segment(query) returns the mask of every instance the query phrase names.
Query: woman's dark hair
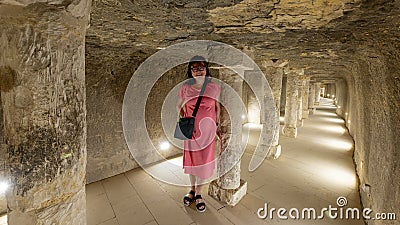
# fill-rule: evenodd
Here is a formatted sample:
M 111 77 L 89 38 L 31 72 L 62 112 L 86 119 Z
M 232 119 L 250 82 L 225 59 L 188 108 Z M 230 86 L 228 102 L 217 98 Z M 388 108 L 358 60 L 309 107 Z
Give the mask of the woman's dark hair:
M 193 64 L 198 63 L 203 63 L 206 68 L 206 76 L 211 76 L 208 65 L 208 63 L 204 57 L 197 55 L 193 57 L 189 60 L 189 61 L 187 69 L 187 76 L 189 79 L 188 84 L 194 84 L 195 82 L 192 75 L 191 68 Z

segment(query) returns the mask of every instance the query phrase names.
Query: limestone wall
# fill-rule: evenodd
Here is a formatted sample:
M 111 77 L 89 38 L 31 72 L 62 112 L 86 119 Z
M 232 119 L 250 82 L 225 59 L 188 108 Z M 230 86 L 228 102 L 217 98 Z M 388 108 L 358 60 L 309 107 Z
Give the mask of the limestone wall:
M 86 78 L 87 96 L 88 146 L 87 183 L 97 181 L 132 169 L 138 167 L 129 150 L 125 142 L 122 125 L 122 105 L 126 87 L 133 74 L 144 58 L 143 54 L 133 46 L 128 46 L 121 48 L 110 49 L 109 46 L 96 46 L 89 44 L 87 45 Z M 146 105 L 146 124 L 149 135 L 157 148 L 159 143 L 166 140 L 160 125 L 161 119 L 161 108 L 165 97 L 170 89 L 186 78 L 186 67 L 183 65 L 172 70 L 162 76 L 160 80 L 153 86 Z M 181 153 L 178 149 L 172 149 L 164 154 L 165 158 Z M 90 28 L 87 33 L 90 37 Z
M 5 179 L 5 175 L 6 153 L 6 148 L 4 140 L 4 136 L 3 117 L 3 110 L 1 104 L 0 105 L 0 182 L 4 180 L 2 179 Z M 5 195 L 5 193 L 0 193 L 0 215 L 1 215 L 7 211 L 7 205 Z M 0 95 L 1 97 L 1 93 Z
M 31 1 L 25 2 L 29 6 L 0 4 L 0 46 L 2 50 L 0 57 L 1 104 L 3 109 L 4 135 L 7 145 L 7 169 L 10 176 L 11 186 L 7 194 L 8 224 L 86 224 L 85 180 L 86 166 L 86 102 L 85 75 L 85 52 L 84 41 L 91 0 L 67 2 L 60 6 L 56 1 L 50 4 Z
M 122 127 L 122 106 L 125 89 L 138 63 L 130 54 L 129 49 L 104 49 L 86 44 L 86 77 L 87 99 L 87 130 L 88 134 L 87 141 L 87 171 L 86 178 L 89 183 L 121 173 L 133 168 L 137 165 L 131 157 L 125 142 Z M 88 29 L 89 34 L 91 29 Z
M 353 65 L 351 73 L 352 77 L 348 78 L 348 88 L 349 96 L 343 95 L 344 86 L 344 81 L 337 83 L 337 93 L 341 93 L 337 103 L 342 106 L 342 110 L 337 110 L 343 118 L 347 118 L 346 125 L 355 141 L 355 149 L 354 158 L 357 167 L 357 171 L 360 181 L 360 190 L 363 206 L 372 208 L 374 212 L 393 212 L 400 216 L 399 204 L 400 200 L 400 164 L 399 160 L 400 154 L 398 147 L 400 144 L 399 134 L 400 126 L 399 118 L 400 112 L 400 96 L 399 89 L 400 85 L 399 76 L 399 69 L 394 66 L 393 57 L 375 52 L 373 58 L 369 57 L 361 51 L 359 61 Z M 367 224 L 395 224 L 395 221 L 371 220 Z M 344 114 L 348 111 L 348 115 Z

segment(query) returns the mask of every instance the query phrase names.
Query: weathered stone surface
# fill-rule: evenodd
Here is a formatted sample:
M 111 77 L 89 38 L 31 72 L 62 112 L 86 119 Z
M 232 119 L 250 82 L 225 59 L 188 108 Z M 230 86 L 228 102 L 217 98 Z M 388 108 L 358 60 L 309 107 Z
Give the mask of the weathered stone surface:
M 308 106 L 309 114 L 312 115 L 313 115 L 315 111 L 315 104 L 314 106 L 315 98 L 315 87 L 314 83 L 311 83 L 310 81 L 309 94 Z
M 215 180 L 209 184 L 208 194 L 218 200 L 227 204 L 231 206 L 235 206 L 238 202 L 239 203 L 242 198 L 246 195 L 247 191 L 247 184 L 244 180 L 240 180 L 240 186 L 234 189 L 226 189 L 219 186 L 218 182 Z
M 315 86 L 315 90 L 314 94 L 315 96 L 315 100 L 314 105 L 318 106 L 320 104 L 321 92 L 321 84 L 322 83 L 318 82 L 314 84 Z
M 64 11 L 69 4 L 59 5 L 53 2 L 56 5 L 25 1 L 26 7 L 18 6 L 0 5 L 0 22 L 1 37 L 0 46 L 3 51 L 0 57 L 0 67 L 5 68 L 1 70 L 0 77 L 8 81 L 6 85 L 2 85 L 1 90 L 4 124 L 4 135 L 7 145 L 7 169 L 12 182 L 11 189 L 7 194 L 8 204 L 8 221 L 9 225 L 20 224 L 86 224 L 85 184 L 86 162 L 86 109 L 84 40 L 90 1 L 82 0 L 70 4 L 80 4 L 81 16 Z
M 216 181 L 219 187 L 223 189 L 237 189 L 240 185 L 240 164 L 242 133 L 242 123 L 240 119 L 243 112 L 240 106 L 231 109 L 237 111 L 231 111 L 221 110 L 221 130 L 223 131 L 222 138 L 222 148 L 224 152 L 218 157 L 217 170 L 219 175 L 222 175 Z M 233 71 L 226 68 L 221 68 L 219 71 L 219 79 L 226 83 L 236 91 L 240 96 L 242 92 L 243 80 Z M 232 105 L 235 100 L 235 96 L 230 95 L 228 91 L 222 88 L 221 93 L 221 102 Z
M 323 26 L 332 20 L 342 16 L 344 12 L 353 4 L 357 4 L 361 1 L 354 0 L 316 1 L 308 0 L 310 1 L 274 0 L 267 1 L 255 0 L 244 0 L 238 4 L 228 7 L 220 7 L 210 10 L 211 20 L 215 25 L 217 33 L 242 32 L 258 32 L 262 33 L 283 32 L 287 29 L 316 28 Z
M 271 88 L 275 104 L 275 112 L 269 112 L 269 116 L 273 116 L 274 120 L 274 124 L 270 124 L 266 123 L 264 126 L 271 130 L 275 129 L 275 135 L 272 139 L 272 141 L 269 146 L 265 147 L 270 148 L 266 158 L 271 158 L 276 159 L 280 156 L 281 148 L 279 144 L 279 140 L 280 120 L 279 121 L 280 107 L 281 103 L 280 102 L 281 98 L 283 77 L 284 72 L 284 68 L 287 64 L 287 61 L 277 60 L 269 60 L 263 62 L 264 71 L 266 77 Z
M 6 151 L 7 147 L 5 143 L 4 137 L 3 116 L 3 111 L 1 103 L 0 105 L 0 182 L 4 182 L 7 178 L 6 173 Z M 7 202 L 6 200 L 5 193 L 0 193 L 0 215 L 1 215 L 7 212 Z M 1 96 L 1 91 L 0 93 L 0 98 Z
M 299 78 L 298 77 L 299 75 L 297 71 L 293 70 L 284 71 L 287 75 L 286 98 L 285 114 L 284 121 L 284 125 L 282 130 L 282 134 L 285 136 L 294 138 L 297 137 L 297 122 L 299 102 L 298 101 L 298 82 Z
M 297 103 L 297 127 L 302 127 L 303 125 L 303 114 L 302 116 L 303 110 L 303 95 L 302 95 L 305 84 L 305 80 L 301 77 L 299 77 L 297 86 L 298 90 Z
M 309 92 L 310 78 L 308 77 L 306 77 L 304 83 L 303 82 L 302 94 L 301 92 L 302 98 L 302 119 L 307 119 L 309 114 L 308 106 L 309 96 Z

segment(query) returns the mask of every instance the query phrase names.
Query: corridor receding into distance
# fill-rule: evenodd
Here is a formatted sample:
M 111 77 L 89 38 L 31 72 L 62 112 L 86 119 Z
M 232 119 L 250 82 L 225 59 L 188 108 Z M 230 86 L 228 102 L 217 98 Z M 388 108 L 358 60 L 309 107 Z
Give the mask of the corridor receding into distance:
M 299 129 L 297 139 L 281 136 L 282 153 L 278 160 L 265 160 L 261 166 L 253 172 L 246 170 L 258 139 L 259 129 L 257 125 L 244 124 L 244 129 L 250 129 L 250 138 L 241 163 L 241 178 L 248 182 L 247 195 L 234 207 L 222 204 L 209 196 L 205 196 L 205 201 L 209 204 L 206 213 L 199 214 L 194 207 L 184 207 L 182 203 L 182 197 L 188 188 L 175 186 L 155 180 L 142 169 L 135 169 L 113 177 L 87 185 L 87 211 L 88 225 L 114 225 L 145 224 L 149 225 L 180 224 L 205 224 L 209 225 L 224 224 L 290 224 L 346 224 L 361 225 L 365 223 L 361 220 L 332 219 L 327 212 L 323 213 L 324 218 L 314 220 L 302 219 L 294 220 L 289 218 L 284 221 L 280 220 L 275 211 L 272 219 L 268 216 L 264 219 L 257 218 L 257 210 L 268 204 L 268 211 L 272 208 L 299 209 L 300 213 L 302 209 L 312 207 L 316 209 L 316 216 L 321 216 L 321 209 L 331 206 L 338 208 L 337 201 L 338 197 L 345 197 L 348 202 L 343 208 L 357 208 L 361 210 L 355 167 L 352 159 L 353 151 L 353 141 L 344 125 L 344 121 L 335 114 L 335 107 L 331 99 L 321 98 L 321 102 L 314 115 L 310 115 L 308 119 L 304 121 L 304 126 Z M 181 170 L 177 171 L 169 170 L 167 166 L 162 163 L 152 166 L 180 179 L 186 179 Z M 182 157 L 169 159 L 178 165 L 182 163 Z M 290 217 L 287 211 L 286 216 Z
M 78 0 L 0 0 L 0 225 L 212 225 L 225 224 L 246 225 L 260 224 L 348 225 L 399 225 L 400 214 L 400 0 Z M 206 126 L 187 134 L 202 137 L 185 142 L 173 136 L 179 117 L 189 117 L 191 108 L 189 97 L 196 97 L 202 86 L 206 97 L 202 99 L 195 125 L 207 117 Z M 197 205 L 184 206 L 183 198 L 189 191 L 189 178 L 182 168 L 184 153 L 186 173 L 211 180 L 205 187 L 193 187 Z M 191 152 L 194 142 L 203 146 L 201 154 Z M 206 211 L 200 212 L 204 209 L 199 194 L 205 199 Z M 214 145 L 214 136 L 219 136 L 220 144 Z M 218 167 L 211 169 L 214 157 Z M 203 77 L 211 76 L 209 85 Z M 220 148 L 223 154 L 213 157 Z M 186 205 L 195 199 L 187 197 Z M 374 219 L 363 216 L 363 210 Z

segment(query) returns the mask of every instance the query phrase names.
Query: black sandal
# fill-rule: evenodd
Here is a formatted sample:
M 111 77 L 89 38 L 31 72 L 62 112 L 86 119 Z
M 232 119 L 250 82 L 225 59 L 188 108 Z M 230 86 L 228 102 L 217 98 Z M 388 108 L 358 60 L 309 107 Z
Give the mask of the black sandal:
M 196 208 L 198 212 L 204 212 L 206 210 L 206 206 L 205 202 L 200 202 L 196 204 Z M 196 202 L 198 199 L 202 199 L 202 196 L 200 195 L 196 195 L 195 198 Z
M 185 206 L 189 206 L 194 200 L 195 193 L 192 189 L 189 193 L 184 196 L 183 201 L 183 202 Z M 191 194 L 191 198 L 190 196 Z

